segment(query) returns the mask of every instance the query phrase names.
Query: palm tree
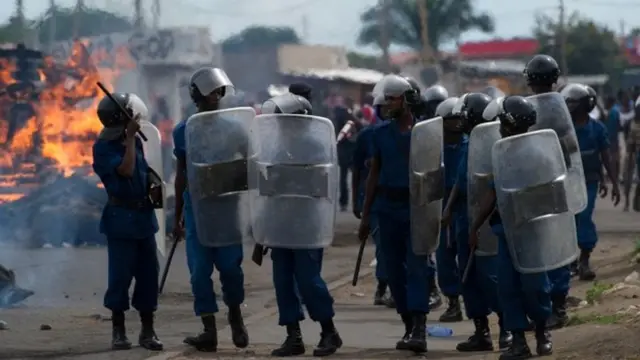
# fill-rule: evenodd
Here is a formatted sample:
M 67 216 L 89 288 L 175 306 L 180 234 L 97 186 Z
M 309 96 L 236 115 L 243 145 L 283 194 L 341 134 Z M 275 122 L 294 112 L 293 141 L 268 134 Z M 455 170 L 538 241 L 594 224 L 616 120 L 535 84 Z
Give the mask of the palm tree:
M 472 5 L 472 0 L 394 0 L 389 3 L 388 30 L 390 43 L 418 50 L 422 49 L 421 32 L 421 21 L 418 6 L 418 1 L 425 1 L 428 9 L 428 25 L 429 41 L 433 50 L 437 51 L 442 44 L 456 39 L 460 33 L 472 30 L 478 30 L 489 33 L 493 31 L 494 25 L 492 17 L 488 14 L 475 11 Z M 380 9 L 377 5 L 368 9 L 361 15 L 362 27 L 359 34 L 358 43 L 362 45 L 379 45 L 380 33 Z

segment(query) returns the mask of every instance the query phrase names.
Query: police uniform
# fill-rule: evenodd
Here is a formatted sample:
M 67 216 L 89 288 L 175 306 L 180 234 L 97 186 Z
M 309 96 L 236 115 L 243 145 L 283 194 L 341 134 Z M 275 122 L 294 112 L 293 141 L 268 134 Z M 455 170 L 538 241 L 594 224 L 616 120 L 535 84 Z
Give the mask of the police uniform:
M 129 308 L 129 288 L 134 278 L 136 280 L 131 304 L 140 314 L 142 328 L 139 338 L 139 345 L 151 350 L 162 350 L 163 346 L 156 336 L 153 325 L 154 313 L 158 306 L 159 272 L 155 236 L 158 229 L 158 223 L 152 203 L 149 199 L 150 177 L 150 169 L 145 158 L 141 141 L 137 136 L 124 133 L 128 119 L 113 101 L 106 96 L 98 105 L 98 116 L 105 127 L 93 146 L 93 169 L 100 178 L 109 197 L 108 203 L 104 207 L 100 223 L 100 230 L 107 238 L 108 262 L 108 286 L 104 299 L 104 306 L 112 311 L 113 338 L 111 346 L 115 349 L 131 349 L 131 344 L 126 335 L 124 314 Z M 133 116 L 140 115 L 136 106 L 145 106 L 135 94 L 115 93 L 113 98 Z M 117 170 L 124 160 L 128 146 L 135 146 L 135 164 L 132 176 L 123 176 Z
M 455 222 L 441 228 L 440 241 L 436 254 L 436 265 L 438 284 L 442 292 L 448 299 L 448 307 L 438 320 L 442 322 L 451 322 L 462 321 L 462 312 L 459 299 L 460 293 L 460 275 L 457 260 L 456 229 Z M 445 193 L 443 201 L 443 208 L 447 204 L 449 196 L 456 182 L 456 177 L 460 160 L 466 149 L 468 142 L 466 137 L 461 131 L 454 133 L 449 131 L 445 124 L 444 137 L 444 147 L 443 154 L 445 182 Z M 452 115 L 453 108 L 458 99 L 456 96 L 441 103 L 436 109 L 434 116 L 443 117 L 445 123 L 456 120 Z M 460 202 L 457 202 L 453 210 L 456 215 L 459 210 Z
M 280 347 L 272 351 L 271 356 L 284 357 L 303 355 L 306 351 L 300 327 L 300 321 L 304 320 L 303 301 L 310 318 L 321 325 L 321 338 L 312 356 L 327 356 L 336 352 L 342 345 L 342 341 L 333 321 L 334 316 L 333 299 L 321 274 L 324 247 L 319 244 L 307 244 L 296 247 L 283 245 L 294 243 L 300 244 L 306 240 L 299 237 L 301 233 L 294 230 L 288 231 L 282 227 L 291 228 L 290 216 L 299 216 L 302 212 L 308 215 L 298 221 L 313 221 L 317 214 L 321 218 L 320 210 L 313 201 L 305 199 L 294 199 L 284 200 L 276 195 L 270 195 L 258 200 L 265 204 L 259 209 L 251 208 L 256 243 L 271 247 L 271 254 L 274 286 L 279 314 L 278 325 L 286 327 L 287 337 Z M 287 131 L 278 132 L 279 136 L 287 136 L 276 141 L 285 143 L 287 152 L 277 149 L 273 159 L 260 159 L 260 145 L 255 144 L 255 161 L 267 161 L 277 163 L 281 161 L 289 161 L 296 149 L 307 149 L 309 164 L 324 163 L 324 147 L 313 134 L 304 132 L 313 130 L 302 127 L 297 129 L 295 135 Z M 312 109 L 308 100 L 298 95 L 288 93 L 272 98 L 263 104 L 261 117 L 256 118 L 254 124 L 259 128 L 261 119 L 277 119 L 277 114 L 291 115 L 296 114 L 302 118 L 293 120 L 297 126 L 303 126 L 305 121 L 315 121 L 310 117 Z M 263 240 L 271 239 L 276 242 L 271 244 L 263 244 Z M 329 125 L 331 138 L 333 135 L 333 127 Z M 274 237 L 284 237 L 281 242 Z M 275 170 L 279 166 L 273 165 Z M 330 120 L 324 119 L 329 124 Z
M 512 360 L 526 358 L 531 356 L 531 352 L 526 341 L 525 330 L 529 328 L 529 318 L 533 320 L 536 325 L 536 335 L 537 345 L 536 350 L 539 355 L 548 355 L 553 351 L 549 333 L 546 328 L 546 322 L 551 313 L 550 285 L 546 272 L 523 273 L 516 270 L 508 244 L 500 210 L 497 206 L 490 216 L 489 223 L 494 234 L 498 237 L 497 274 L 497 287 L 500 305 L 502 313 L 504 330 L 513 332 L 513 340 L 511 346 L 500 356 L 500 360 Z M 532 105 L 524 98 L 517 96 L 505 98 L 502 113 L 498 117 L 501 124 L 500 131 L 503 137 L 525 133 L 529 127 L 535 123 L 535 111 Z M 476 233 L 478 224 L 474 224 L 470 231 Z M 490 187 L 495 191 L 495 183 L 491 181 Z M 496 157 L 494 144 L 494 162 Z
M 242 267 L 243 255 L 243 249 L 242 244 L 214 247 L 204 246 L 198 236 L 192 198 L 187 186 L 183 191 L 183 210 L 185 234 L 187 262 L 190 273 L 190 279 L 194 301 L 194 313 L 200 317 L 204 327 L 204 331 L 198 335 L 185 338 L 184 342 L 201 351 L 210 352 L 216 352 L 218 343 L 215 315 L 219 310 L 214 289 L 212 277 L 214 267 L 219 271 L 223 295 L 223 300 L 229 309 L 228 318 L 231 329 L 234 345 L 240 348 L 248 346 L 248 335 L 242 319 L 241 306 L 245 299 L 244 282 L 244 275 Z M 199 108 L 199 112 L 217 110 L 218 103 L 209 106 L 205 98 L 217 92 L 234 88 L 222 70 L 218 69 L 203 68 L 193 74 L 190 83 L 190 90 L 192 98 Z M 174 153 L 179 162 L 186 163 L 187 153 L 185 133 L 187 124 L 187 120 L 180 122 L 173 130 Z M 186 177 L 186 172 L 183 168 L 183 173 L 178 175 Z M 220 99 L 227 93 L 220 93 Z M 229 223 L 233 223 L 230 218 Z

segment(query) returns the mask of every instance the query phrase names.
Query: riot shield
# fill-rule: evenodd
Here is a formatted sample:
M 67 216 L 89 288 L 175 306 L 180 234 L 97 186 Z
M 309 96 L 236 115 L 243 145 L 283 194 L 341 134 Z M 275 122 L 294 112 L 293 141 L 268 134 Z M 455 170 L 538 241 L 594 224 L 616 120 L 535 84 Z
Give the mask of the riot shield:
M 250 209 L 253 237 L 257 243 L 267 247 L 295 249 L 310 249 L 327 247 L 332 244 L 337 206 L 338 178 L 337 154 L 335 132 L 332 122 L 326 118 L 307 115 L 281 114 L 263 114 L 255 118 L 251 128 L 249 169 Z
M 144 120 L 140 122 L 140 130 L 147 137 L 147 141 L 143 141 L 143 149 L 145 157 L 149 167 L 151 167 L 161 178 L 163 173 L 162 144 L 161 134 L 158 128 L 148 121 Z M 166 215 L 165 208 L 155 210 L 159 227 L 159 231 L 156 233 L 155 237 L 158 250 L 163 257 L 165 256 L 166 246 Z M 166 193 L 164 183 L 162 187 L 163 203 L 164 205 L 166 202 Z
M 247 189 L 247 157 L 250 127 L 256 113 L 252 108 L 242 107 L 195 114 L 188 119 L 185 131 L 186 142 L 188 187 L 192 204 L 198 237 L 201 244 L 208 247 L 217 247 L 240 244 L 251 239 L 249 224 L 249 201 Z
M 414 126 L 411 136 L 410 165 L 411 223 L 412 248 L 416 255 L 429 255 L 437 248 L 439 243 L 442 202 L 444 195 L 444 167 L 442 154 L 443 150 L 443 120 L 440 116 L 419 123 Z
M 470 226 L 480 214 L 482 201 L 490 190 L 493 173 L 491 153 L 494 143 L 502 138 L 499 131 L 500 124 L 497 120 L 492 122 L 484 123 L 477 125 L 472 131 L 469 137 L 468 151 L 467 192 L 467 199 L 469 215 L 469 222 Z M 487 221 L 481 227 L 479 231 L 478 243 L 476 249 L 475 254 L 479 256 L 489 256 L 496 255 L 498 243 L 497 239 Z
M 559 137 L 568 171 L 568 180 L 565 184 L 569 203 L 570 210 L 576 215 L 585 209 L 587 205 L 587 195 L 585 178 L 581 155 L 574 126 L 564 98 L 558 92 L 551 92 L 527 97 L 527 99 L 536 107 L 537 115 L 536 124 L 529 130 L 551 129 L 555 131 Z
M 493 144 L 492 159 L 497 202 L 514 267 L 521 273 L 537 273 L 552 270 L 569 264 L 576 258 L 578 253 L 576 228 L 574 214 L 570 211 L 566 183 L 569 179 L 559 139 L 553 130 L 544 129 L 502 139 Z

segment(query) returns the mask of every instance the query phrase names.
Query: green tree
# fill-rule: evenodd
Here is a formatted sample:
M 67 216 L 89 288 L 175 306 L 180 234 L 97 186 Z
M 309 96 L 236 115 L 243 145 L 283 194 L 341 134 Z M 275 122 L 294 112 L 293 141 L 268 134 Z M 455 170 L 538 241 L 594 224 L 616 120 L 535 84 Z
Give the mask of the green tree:
M 370 55 L 357 52 L 350 51 L 347 55 L 350 67 L 376 69 L 380 69 L 380 60 L 378 56 Z
M 417 50 L 422 49 L 421 30 L 421 20 L 419 14 L 418 1 L 425 1 L 428 12 L 428 25 L 429 43 L 433 50 L 437 51 L 442 44 L 455 40 L 459 34 L 472 30 L 479 30 L 485 32 L 492 32 L 494 28 L 493 18 L 488 14 L 478 12 L 474 9 L 472 0 L 395 0 L 389 3 L 388 30 L 390 43 Z M 366 10 L 361 16 L 362 26 L 358 38 L 358 43 L 362 45 L 373 45 L 380 46 L 381 22 L 380 7 L 375 6 Z
M 568 19 L 566 29 L 566 59 L 569 74 L 583 75 L 592 74 L 612 74 L 618 72 L 624 65 L 624 60 L 621 48 L 617 41 L 617 36 L 613 30 L 582 17 L 577 13 L 573 13 Z M 555 19 L 545 15 L 539 15 L 536 20 L 536 25 L 533 32 L 540 44 L 540 52 L 550 55 L 560 61 L 561 57 L 561 38 L 558 23 Z
M 268 46 L 277 46 L 283 44 L 299 44 L 301 41 L 295 30 L 289 27 L 278 27 L 256 26 L 252 26 L 246 28 L 240 32 L 229 37 L 223 41 L 222 45 L 223 51 L 230 52 L 236 52 L 254 48 L 258 48 Z

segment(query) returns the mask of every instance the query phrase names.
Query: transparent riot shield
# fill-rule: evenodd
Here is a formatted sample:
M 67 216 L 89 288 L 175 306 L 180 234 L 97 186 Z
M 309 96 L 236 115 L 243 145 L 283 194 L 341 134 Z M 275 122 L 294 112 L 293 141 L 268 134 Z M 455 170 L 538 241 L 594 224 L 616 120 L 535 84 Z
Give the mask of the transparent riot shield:
M 420 255 L 428 255 L 434 252 L 439 243 L 442 202 L 444 195 L 443 133 L 443 121 L 441 117 L 423 121 L 415 125 L 411 133 L 410 166 L 411 224 L 412 247 L 415 254 Z
M 514 266 L 520 273 L 537 273 L 552 270 L 570 264 L 577 256 L 578 251 L 575 218 L 569 207 L 567 188 L 568 174 L 559 139 L 553 130 L 545 129 L 505 138 L 496 142 L 492 151 L 492 160 L 497 202 L 505 231 L 506 239 Z
M 146 160 L 149 166 L 156 172 L 158 176 L 162 178 L 163 174 L 162 143 L 162 139 L 161 134 L 158 128 L 148 121 L 144 120 L 140 122 L 140 130 L 144 133 L 147 138 L 147 141 L 143 141 L 143 149 Z M 155 236 L 157 247 L 160 254 L 164 257 L 166 250 L 166 208 L 155 210 L 158 223 L 159 229 Z M 163 200 L 163 204 L 166 204 L 166 194 L 164 184 L 164 178 L 163 181 L 162 192 Z
M 334 127 L 329 119 L 315 116 L 284 114 L 265 114 L 256 117 L 251 129 L 249 176 L 251 221 L 254 239 L 259 244 L 274 248 L 307 249 L 327 247 L 332 244 L 337 206 L 338 178 L 337 154 Z
M 566 183 L 570 209 L 575 214 L 579 213 L 585 209 L 587 205 L 587 195 L 585 178 L 581 155 L 572 119 L 563 97 L 558 92 L 552 92 L 526 97 L 536 108 L 537 115 L 536 124 L 529 130 L 551 129 L 555 131 L 559 137 L 568 171 L 568 178 Z
M 188 118 L 185 131 L 187 160 L 187 181 L 192 204 L 198 237 L 201 244 L 208 247 L 217 247 L 240 244 L 251 240 L 249 224 L 249 201 L 247 189 L 247 158 L 250 127 L 256 112 L 251 108 L 246 107 L 199 113 Z
M 497 120 L 492 122 L 479 124 L 472 131 L 469 137 L 468 151 L 467 192 L 467 199 L 469 215 L 469 222 L 470 226 L 480 214 L 482 201 L 490 190 L 493 179 L 493 173 L 491 153 L 494 143 L 502 138 L 499 131 L 500 124 Z M 476 249 L 476 255 L 483 256 L 497 255 L 498 245 L 497 239 L 487 221 L 481 227 L 479 231 L 478 243 Z

